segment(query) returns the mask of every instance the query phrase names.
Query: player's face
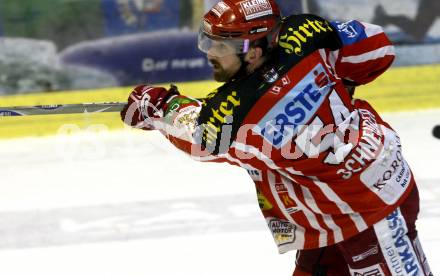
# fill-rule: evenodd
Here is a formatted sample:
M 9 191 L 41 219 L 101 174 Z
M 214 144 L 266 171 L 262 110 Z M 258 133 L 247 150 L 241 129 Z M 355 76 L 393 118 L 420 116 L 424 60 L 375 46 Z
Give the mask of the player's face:
M 226 82 L 230 80 L 239 70 L 241 66 L 241 62 L 239 58 L 235 52 L 229 49 L 228 50 L 229 45 L 222 42 L 218 42 L 217 44 L 213 44 L 213 46 L 209 49 L 207 53 L 207 57 L 209 61 L 213 67 L 213 75 L 215 80 L 221 82 Z M 230 52 L 229 54 L 224 54 Z

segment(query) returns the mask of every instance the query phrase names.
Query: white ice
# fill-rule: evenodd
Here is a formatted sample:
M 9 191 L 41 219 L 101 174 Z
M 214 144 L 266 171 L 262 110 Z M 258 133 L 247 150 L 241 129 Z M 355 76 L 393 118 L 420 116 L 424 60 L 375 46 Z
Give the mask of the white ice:
M 252 181 L 243 170 L 223 164 L 197 163 L 178 152 L 156 132 L 124 131 L 92 133 L 84 130 L 75 135 L 62 135 L 46 138 L 28 138 L 0 141 L 0 275 L 11 276 L 147 276 L 156 276 L 291 275 L 294 265 L 294 252 L 279 255 L 259 210 Z M 434 274 L 440 273 L 440 141 L 431 135 L 432 126 L 440 123 L 440 110 L 384 114 L 384 118 L 392 124 L 401 136 L 405 155 L 415 174 L 421 193 L 421 211 L 418 223 L 419 236 Z

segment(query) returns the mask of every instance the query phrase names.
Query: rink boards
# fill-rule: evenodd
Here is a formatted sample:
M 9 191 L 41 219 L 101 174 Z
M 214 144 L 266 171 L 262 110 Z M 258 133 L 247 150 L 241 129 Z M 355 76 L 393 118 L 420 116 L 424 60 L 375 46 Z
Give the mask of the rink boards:
M 406 67 L 392 68 L 373 83 L 357 88 L 356 97 L 368 100 L 379 112 L 390 112 L 412 110 L 419 110 L 435 108 L 440 108 L 440 65 L 428 66 Z M 120 122 L 118 113 L 102 113 L 100 114 L 86 114 L 20 117 L 16 118 L 0 118 L 0 139 L 30 136 L 40 136 L 64 133 L 120 129 L 124 125 Z M 100 102 L 121 102 L 126 101 L 127 95 L 131 92 L 131 87 L 120 87 L 95 90 L 56 92 L 8 96 L 0 97 L 0 106 L 19 106 Z M 183 94 L 195 97 L 202 97 L 221 85 L 212 81 L 176 83 Z

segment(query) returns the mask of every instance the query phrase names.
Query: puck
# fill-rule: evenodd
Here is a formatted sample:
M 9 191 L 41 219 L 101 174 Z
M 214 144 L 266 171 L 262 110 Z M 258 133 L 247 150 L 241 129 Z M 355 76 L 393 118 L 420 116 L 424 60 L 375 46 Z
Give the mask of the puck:
M 433 129 L 432 132 L 433 136 L 439 139 L 440 139 L 440 125 L 436 125 Z

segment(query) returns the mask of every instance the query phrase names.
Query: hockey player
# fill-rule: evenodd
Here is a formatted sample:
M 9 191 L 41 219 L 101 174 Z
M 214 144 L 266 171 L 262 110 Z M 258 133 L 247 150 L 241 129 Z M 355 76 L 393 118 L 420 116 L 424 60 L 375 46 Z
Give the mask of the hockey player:
M 129 96 L 128 104 L 121 114 L 123 120 L 129 125 L 147 130 L 158 129 L 177 147 L 201 161 L 225 162 L 245 168 L 255 183 L 259 204 L 280 253 L 297 249 L 296 267 L 293 275 L 432 275 L 418 238 L 415 224 L 419 208 L 419 197 L 413 174 L 403 156 L 400 140 L 395 132 L 367 102 L 352 98 L 353 87 L 371 82 L 390 66 L 394 58 L 394 48 L 380 27 L 356 21 L 342 22 L 329 22 L 315 15 L 303 14 L 281 18 L 277 4 L 272 0 L 223 0 L 217 4 L 204 16 L 199 35 L 199 49 L 206 53 L 216 80 L 225 83 L 201 101 L 180 94 L 175 86 L 168 89 L 143 85 L 136 87 Z

